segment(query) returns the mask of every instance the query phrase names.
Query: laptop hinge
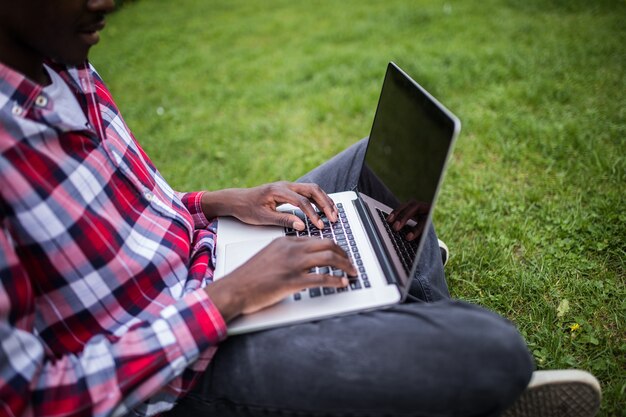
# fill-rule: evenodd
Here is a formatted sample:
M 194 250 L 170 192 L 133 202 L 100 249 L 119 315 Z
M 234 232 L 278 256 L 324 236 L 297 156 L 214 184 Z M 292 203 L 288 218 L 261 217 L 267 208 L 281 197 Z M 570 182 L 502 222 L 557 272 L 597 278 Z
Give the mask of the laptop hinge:
M 352 201 L 364 224 L 366 232 L 368 236 L 388 284 L 394 284 L 399 285 L 399 280 L 395 271 L 389 259 L 389 257 L 378 235 L 377 235 L 375 226 L 364 203 L 360 197 Z

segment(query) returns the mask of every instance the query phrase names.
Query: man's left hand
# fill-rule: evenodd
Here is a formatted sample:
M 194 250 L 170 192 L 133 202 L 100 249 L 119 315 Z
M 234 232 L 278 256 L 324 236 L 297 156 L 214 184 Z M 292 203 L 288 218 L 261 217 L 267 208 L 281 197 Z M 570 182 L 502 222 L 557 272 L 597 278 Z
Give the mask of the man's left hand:
M 256 225 L 275 225 L 303 230 L 305 225 L 302 219 L 290 213 L 280 212 L 276 210 L 279 205 L 287 203 L 297 207 L 320 229 L 324 226 L 319 214 L 312 205 L 313 203 L 332 222 L 336 222 L 338 213 L 335 205 L 328 195 L 316 184 L 281 182 L 277 182 L 246 189 L 228 189 L 204 193 L 202 200 L 203 211 L 207 218 L 212 218 L 218 216 L 233 216 L 246 223 Z

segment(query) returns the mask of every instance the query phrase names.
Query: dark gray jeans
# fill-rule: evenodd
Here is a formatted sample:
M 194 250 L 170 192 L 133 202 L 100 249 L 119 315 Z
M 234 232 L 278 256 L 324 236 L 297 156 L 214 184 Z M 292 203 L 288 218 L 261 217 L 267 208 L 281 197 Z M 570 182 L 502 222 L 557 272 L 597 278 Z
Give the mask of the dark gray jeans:
M 432 226 L 419 263 L 419 271 L 411 290 L 412 301 L 385 309 L 284 327 L 230 338 L 222 343 L 208 369 L 198 384 L 168 415 L 173 416 L 265 416 L 284 415 L 307 416 L 496 416 L 520 394 L 529 381 L 534 365 L 523 340 L 511 323 L 494 313 L 474 305 L 450 299 L 435 232 Z M 351 189 L 355 186 L 366 140 L 362 140 L 297 181 L 316 182 L 329 193 Z

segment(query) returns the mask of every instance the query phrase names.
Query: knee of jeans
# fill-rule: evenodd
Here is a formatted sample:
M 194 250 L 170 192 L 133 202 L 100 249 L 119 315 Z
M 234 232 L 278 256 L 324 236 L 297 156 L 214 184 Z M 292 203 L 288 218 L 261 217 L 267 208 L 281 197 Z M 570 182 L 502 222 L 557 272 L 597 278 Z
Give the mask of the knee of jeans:
M 467 395 L 472 397 L 496 399 L 495 408 L 502 409 L 511 404 L 527 386 L 534 369 L 534 362 L 524 340 L 512 323 L 494 313 L 481 309 L 477 309 L 471 314 L 470 325 L 474 330 L 473 334 L 465 334 L 465 340 L 461 341 L 465 353 L 470 362 L 468 371 L 473 374 L 472 383 L 468 388 Z

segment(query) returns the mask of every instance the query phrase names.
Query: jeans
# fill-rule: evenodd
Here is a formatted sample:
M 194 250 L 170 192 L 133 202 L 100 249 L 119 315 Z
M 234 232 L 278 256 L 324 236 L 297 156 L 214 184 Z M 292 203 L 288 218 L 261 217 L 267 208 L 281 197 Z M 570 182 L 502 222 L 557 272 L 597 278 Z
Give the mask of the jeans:
M 535 365 L 522 338 L 511 323 L 494 313 L 475 305 L 450 299 L 435 231 L 431 226 L 419 263 L 418 271 L 410 291 L 410 301 L 384 309 L 293 325 L 229 338 L 222 343 L 206 372 L 196 386 L 168 415 L 173 416 L 268 416 L 279 415 L 310 416 L 496 416 L 515 400 L 527 385 Z M 328 192 L 348 190 L 356 186 L 366 143 L 364 139 L 298 180 L 317 183 Z

